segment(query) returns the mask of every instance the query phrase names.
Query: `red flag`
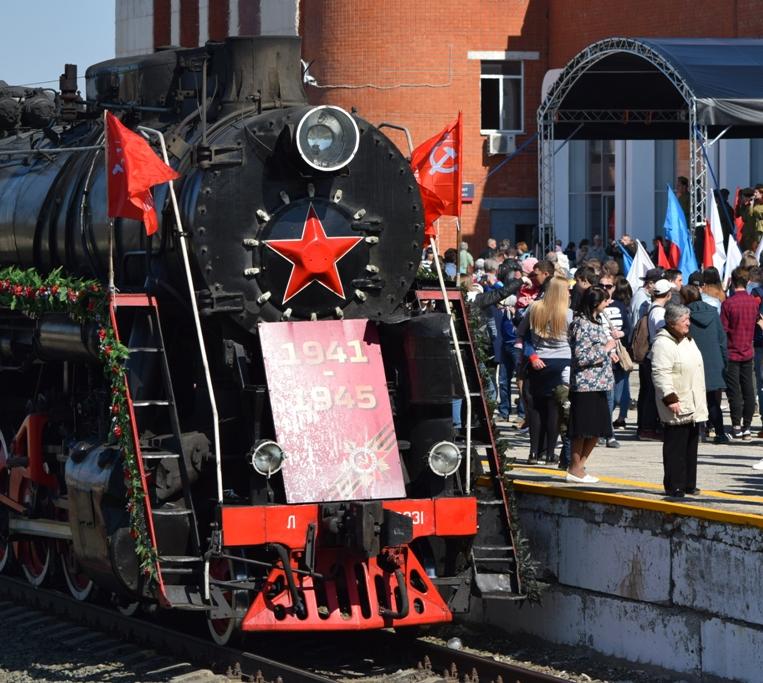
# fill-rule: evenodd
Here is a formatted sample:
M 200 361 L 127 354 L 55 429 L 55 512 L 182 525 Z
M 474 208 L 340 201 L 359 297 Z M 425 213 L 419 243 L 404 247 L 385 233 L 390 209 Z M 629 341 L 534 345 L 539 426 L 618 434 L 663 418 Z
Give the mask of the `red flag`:
M 158 222 L 150 187 L 181 177 L 159 158 L 144 138 L 128 129 L 115 117 L 106 111 L 108 210 L 108 217 L 122 217 L 140 220 L 144 223 L 147 235 L 151 235 L 158 230 Z
M 665 269 L 672 269 L 676 266 L 671 262 L 669 258 L 666 254 L 663 247 L 662 241 L 657 241 L 657 265 Z
M 738 243 L 741 243 L 744 221 L 743 216 L 737 214 L 739 203 L 740 188 L 738 186 L 735 191 L 734 208 L 733 206 L 734 216 L 735 238 Z
M 702 263 L 703 269 L 713 266 L 713 257 L 715 253 L 715 240 L 711 228 L 709 218 L 706 222 L 704 233 L 703 256 Z
M 436 236 L 433 222 L 442 215 L 451 215 L 460 216 L 461 211 L 462 145 L 462 116 L 460 112 L 458 117 L 442 131 L 417 147 L 412 153 L 411 166 L 415 173 L 421 190 L 425 216 L 425 235 Z

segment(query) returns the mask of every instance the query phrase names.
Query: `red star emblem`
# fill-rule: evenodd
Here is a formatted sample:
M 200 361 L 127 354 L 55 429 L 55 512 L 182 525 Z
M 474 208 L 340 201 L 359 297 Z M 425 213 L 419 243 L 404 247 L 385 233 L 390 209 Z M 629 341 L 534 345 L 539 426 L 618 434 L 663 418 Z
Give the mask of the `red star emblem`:
M 302 236 L 298 239 L 266 240 L 265 244 L 293 265 L 284 296 L 283 303 L 285 303 L 314 281 L 322 285 L 342 299 L 346 299 L 336 263 L 362 240 L 362 237 L 328 237 L 312 204 L 310 204 L 303 228 Z

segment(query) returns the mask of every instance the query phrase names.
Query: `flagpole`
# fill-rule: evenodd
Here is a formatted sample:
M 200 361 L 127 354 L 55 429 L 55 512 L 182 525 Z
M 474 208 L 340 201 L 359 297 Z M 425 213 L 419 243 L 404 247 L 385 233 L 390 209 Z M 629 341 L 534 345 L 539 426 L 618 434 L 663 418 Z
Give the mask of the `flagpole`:
M 456 216 L 456 237 L 457 263 L 456 286 L 460 288 L 461 282 L 461 258 L 460 254 L 461 250 L 461 241 L 462 229 L 461 225 L 460 216 Z
M 115 283 L 113 254 L 114 238 L 114 219 L 110 215 L 107 219 L 108 243 L 108 294 L 112 304 L 115 296 Z M 107 196 L 110 176 L 109 169 L 108 142 L 107 114 L 108 110 L 104 109 L 103 116 L 103 125 L 105 146 L 104 151 L 104 160 Z

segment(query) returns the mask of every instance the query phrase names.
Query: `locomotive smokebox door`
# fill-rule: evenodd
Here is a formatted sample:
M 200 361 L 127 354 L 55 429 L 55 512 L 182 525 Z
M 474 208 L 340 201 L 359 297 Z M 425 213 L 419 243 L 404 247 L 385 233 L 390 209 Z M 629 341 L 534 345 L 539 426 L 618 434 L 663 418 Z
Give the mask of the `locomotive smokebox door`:
M 283 475 L 288 503 L 321 502 L 363 499 L 401 498 L 405 496 L 404 482 L 376 326 L 365 320 L 346 320 L 287 323 L 263 323 L 259 327 L 277 441 L 286 454 Z

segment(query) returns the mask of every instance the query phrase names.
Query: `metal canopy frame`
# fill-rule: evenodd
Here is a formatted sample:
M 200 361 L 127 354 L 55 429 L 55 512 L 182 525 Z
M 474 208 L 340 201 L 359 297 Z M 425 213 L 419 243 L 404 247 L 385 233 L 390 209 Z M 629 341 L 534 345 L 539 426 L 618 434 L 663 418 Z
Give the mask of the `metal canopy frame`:
M 543 252 L 553 248 L 555 236 L 554 227 L 554 124 L 560 122 L 587 124 L 619 122 L 685 122 L 689 129 L 690 151 L 689 169 L 690 221 L 692 226 L 703 223 L 707 198 L 707 168 L 703 151 L 707 146 L 708 126 L 698 125 L 695 93 L 665 57 L 640 41 L 632 38 L 609 38 L 592 44 L 579 53 L 566 65 L 539 108 L 537 116 L 538 145 L 539 239 Z M 687 104 L 687 110 L 614 110 L 565 110 L 560 108 L 565 97 L 575 86 L 579 78 L 593 65 L 605 58 L 616 53 L 630 53 L 648 61 L 674 86 Z

